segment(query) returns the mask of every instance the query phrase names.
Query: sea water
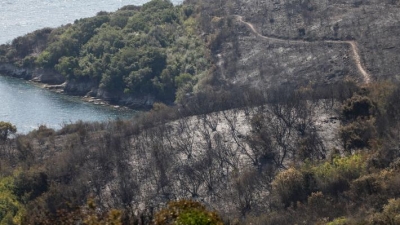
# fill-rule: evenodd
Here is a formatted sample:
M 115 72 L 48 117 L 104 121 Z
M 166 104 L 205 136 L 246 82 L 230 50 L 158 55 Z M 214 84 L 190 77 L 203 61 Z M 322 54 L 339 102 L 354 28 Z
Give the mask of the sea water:
M 81 120 L 84 121 L 105 121 L 114 120 L 118 118 L 123 119 L 129 119 L 136 113 L 135 111 L 107 106 L 97 105 L 81 101 L 79 97 L 73 97 L 57 93 L 35 86 L 30 82 L 9 77 L 0 76 L 0 121 L 5 121 L 10 122 L 16 126 L 19 133 L 26 133 L 35 129 L 42 125 L 55 129 L 59 129 L 64 125 Z
M 82 102 L 79 98 L 59 94 L 42 89 L 29 82 L 13 78 L 0 76 L 0 121 L 6 121 L 15 124 L 19 133 L 26 133 L 43 125 L 56 129 L 60 129 L 63 125 L 80 120 L 85 121 L 105 121 L 120 118 L 122 119 L 131 117 L 136 113 L 131 110 L 123 110 L 105 106 L 100 106 L 89 103 Z M 100 11 L 105 11 L 112 12 L 125 5 L 141 5 L 148 1 L 142 0 L 0 0 L 0 44 L 4 44 L 17 37 L 45 27 L 55 27 L 69 23 L 73 23 L 76 19 L 93 16 Z M 175 4 L 179 4 L 181 1 L 171 1 Z
M 11 41 L 15 38 L 26 34 L 35 30 L 47 27 L 57 27 L 64 24 L 73 23 L 76 19 L 95 16 L 97 12 L 102 11 L 112 12 L 126 5 L 141 5 L 147 2 L 149 0 L 0 0 L 0 45 Z M 171 2 L 175 4 L 180 4 L 183 0 L 172 0 Z

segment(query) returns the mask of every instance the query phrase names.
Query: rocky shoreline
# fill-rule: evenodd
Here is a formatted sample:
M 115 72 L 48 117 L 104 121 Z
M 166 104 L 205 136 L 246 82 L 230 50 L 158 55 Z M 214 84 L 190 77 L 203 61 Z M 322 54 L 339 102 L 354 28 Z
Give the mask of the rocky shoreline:
M 28 68 L 21 68 L 9 63 L 0 63 L 0 74 L 11 77 L 27 80 L 42 88 L 59 93 L 75 96 L 80 96 L 82 101 L 88 102 L 97 105 L 102 105 L 117 108 L 133 109 L 138 110 L 146 110 L 151 108 L 155 101 L 154 97 L 150 95 L 140 96 L 131 96 L 124 94 L 114 94 L 100 88 L 97 88 L 96 84 L 92 82 L 78 81 L 67 81 L 63 75 L 54 70 L 37 68 L 32 69 Z

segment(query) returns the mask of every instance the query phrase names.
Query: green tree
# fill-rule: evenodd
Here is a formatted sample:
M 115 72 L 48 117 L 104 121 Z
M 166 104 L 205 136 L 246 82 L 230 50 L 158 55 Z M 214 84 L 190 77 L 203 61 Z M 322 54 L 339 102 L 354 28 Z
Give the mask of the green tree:
M 0 139 L 1 141 L 5 141 L 8 137 L 11 134 L 15 134 L 17 132 L 17 128 L 15 126 L 8 122 L 0 121 Z
M 55 67 L 60 73 L 66 77 L 71 77 L 74 71 L 79 65 L 78 66 L 78 61 L 76 58 L 72 57 L 67 57 L 63 56 L 63 57 L 59 59 L 59 62 Z
M 8 177 L 2 177 L 0 180 L 0 225 L 11 224 L 21 224 L 22 217 L 24 216 L 26 210 L 22 203 L 19 201 L 17 196 L 13 193 L 14 183 L 14 179 L 12 175 Z
M 377 213 L 370 218 L 370 220 L 368 224 L 381 225 L 387 224 L 391 224 L 395 225 L 400 224 L 400 199 L 390 199 L 388 203 L 388 204 L 383 207 L 383 211 L 381 213 Z

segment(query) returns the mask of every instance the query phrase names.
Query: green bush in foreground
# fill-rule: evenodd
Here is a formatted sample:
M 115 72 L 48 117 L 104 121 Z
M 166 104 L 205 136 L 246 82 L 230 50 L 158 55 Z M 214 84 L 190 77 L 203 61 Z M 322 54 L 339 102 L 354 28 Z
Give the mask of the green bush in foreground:
M 400 199 L 390 199 L 388 203 L 388 204 L 383 207 L 383 212 L 379 213 L 377 213 L 373 216 L 369 222 L 369 224 L 384 225 L 395 225 L 400 224 Z
M 335 195 L 348 189 L 351 181 L 361 176 L 365 171 L 365 161 L 362 155 L 357 154 L 346 157 L 338 157 L 334 158 L 332 162 L 327 162 L 313 168 L 313 173 L 316 179 L 318 187 L 322 192 L 331 194 Z
M 330 162 L 315 165 L 305 164 L 301 169 L 290 168 L 281 172 L 277 175 L 272 183 L 273 190 L 280 202 L 286 208 L 299 202 L 305 202 L 311 193 L 321 192 L 321 194 L 335 196 L 349 189 L 351 182 L 364 174 L 366 169 L 365 159 L 364 159 L 363 155 L 357 154 L 345 157 L 336 157 Z
M 155 214 L 154 224 L 159 225 L 222 225 L 223 223 L 221 219 L 217 213 L 209 211 L 201 204 L 197 202 L 189 200 L 182 200 L 170 202 L 166 208 L 162 210 Z
M 0 179 L 0 225 L 18 224 L 22 224 L 21 223 L 22 218 L 26 211 L 22 203 L 19 201 L 17 196 L 13 193 L 14 185 L 14 177 L 5 177 Z

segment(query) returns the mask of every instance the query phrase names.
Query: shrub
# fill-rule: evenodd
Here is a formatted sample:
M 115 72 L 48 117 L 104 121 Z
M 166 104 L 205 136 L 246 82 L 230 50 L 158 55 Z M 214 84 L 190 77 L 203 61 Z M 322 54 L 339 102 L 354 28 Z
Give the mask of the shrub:
M 356 95 L 344 102 L 342 108 L 342 113 L 343 117 L 347 120 L 353 120 L 359 118 L 359 117 L 363 118 L 368 117 L 375 114 L 377 109 L 376 110 L 376 106 L 369 97 L 357 95 Z
M 344 225 L 348 224 L 348 219 L 344 217 L 339 217 L 341 218 L 337 218 L 332 221 L 326 224 L 329 225 Z
M 332 204 L 326 196 L 324 196 L 322 192 L 314 192 L 308 197 L 307 202 L 309 209 L 312 210 L 313 214 L 317 215 L 320 217 L 327 217 L 331 215 L 332 213 Z
M 285 207 L 287 207 L 296 202 L 305 200 L 307 196 L 304 189 L 304 178 L 302 173 L 294 168 L 290 168 L 286 170 L 279 173 L 274 180 L 272 184 L 274 190 L 280 199 L 281 203 L 283 203 Z
M 327 162 L 313 168 L 312 169 L 319 188 L 322 192 L 335 195 L 348 189 L 350 185 L 350 181 L 356 179 L 362 175 L 365 171 L 366 166 L 365 161 L 363 156 L 359 154 L 356 154 L 351 156 L 345 157 L 338 157 L 334 158 L 332 162 Z
M 382 170 L 378 172 L 370 174 L 367 174 L 351 182 L 351 189 L 347 193 L 348 196 L 356 201 L 374 208 L 375 209 L 381 209 L 383 205 L 385 205 L 388 199 L 397 196 L 399 196 L 400 192 L 399 188 L 400 184 L 400 176 L 398 171 L 390 169 L 391 170 Z
M 221 225 L 223 224 L 222 220 L 216 212 L 207 211 L 206 207 L 199 203 L 191 200 L 180 200 L 178 201 L 174 201 L 169 203 L 167 207 L 156 213 L 154 221 L 154 224 L 159 225 L 170 225 L 174 224 L 179 225 Z
M 12 124 L 8 122 L 6 122 L 0 121 L 0 141 L 5 141 L 8 137 L 9 135 L 14 134 L 17 132 L 17 128 Z
M 54 138 L 56 133 L 54 130 L 55 129 L 48 128 L 44 125 L 41 125 L 38 127 L 39 128 L 34 130 L 29 133 L 29 138 L 34 139 L 34 138 L 38 139 L 39 143 L 42 144 L 44 143 L 46 139 L 53 138 Z
M 78 207 L 70 211 L 66 210 L 58 210 L 56 215 L 54 216 L 51 214 L 47 214 L 43 216 L 37 216 L 28 215 L 24 222 L 26 224 L 41 224 L 45 225 L 62 224 L 71 224 L 94 225 L 122 225 L 122 214 L 121 210 L 111 209 L 107 211 L 103 211 L 99 210 L 92 199 L 89 199 L 87 203 L 84 207 Z
M 374 214 L 370 219 L 369 224 L 382 225 L 388 225 L 390 224 L 395 225 L 400 224 L 400 199 L 390 199 L 388 203 L 388 204 L 383 207 L 383 212 Z
M 42 172 L 33 171 L 29 171 L 27 172 L 22 172 L 17 175 L 15 179 L 13 188 L 13 192 L 21 201 L 25 203 L 34 199 L 42 194 L 48 190 L 48 179 L 46 174 Z
M 355 195 L 358 197 L 365 195 L 370 195 L 379 193 L 383 194 L 384 190 L 388 187 L 387 186 L 386 182 L 391 180 L 393 176 L 393 171 L 382 170 L 382 171 L 378 173 L 368 174 L 361 177 L 353 181 L 351 185 L 351 188 Z
M 372 119 L 364 120 L 358 119 L 353 122 L 343 126 L 340 129 L 340 136 L 343 142 L 344 149 L 350 152 L 354 149 L 370 148 L 373 141 L 376 136 L 375 119 L 371 118 Z
M 31 157 L 33 152 L 33 147 L 31 141 L 27 136 L 19 135 L 18 135 L 15 140 L 16 142 L 16 151 L 17 149 L 16 155 L 20 162 L 24 161 L 28 161 L 33 159 L 33 157 Z
M 13 194 L 14 182 L 14 181 L 13 177 L 5 177 L 1 179 L 0 180 L 0 224 L 21 224 L 21 220 L 25 212 L 25 209 L 22 203 L 18 201 L 18 197 L 17 196 Z

